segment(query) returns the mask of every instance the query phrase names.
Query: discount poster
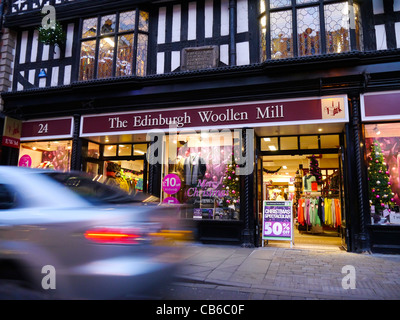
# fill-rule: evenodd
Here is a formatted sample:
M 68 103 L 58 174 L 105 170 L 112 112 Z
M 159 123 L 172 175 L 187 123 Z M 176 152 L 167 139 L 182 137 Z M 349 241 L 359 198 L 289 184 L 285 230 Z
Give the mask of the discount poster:
M 263 223 L 262 238 L 265 240 L 283 240 L 292 241 L 293 237 L 292 228 L 293 224 L 292 201 L 264 201 L 263 206 Z

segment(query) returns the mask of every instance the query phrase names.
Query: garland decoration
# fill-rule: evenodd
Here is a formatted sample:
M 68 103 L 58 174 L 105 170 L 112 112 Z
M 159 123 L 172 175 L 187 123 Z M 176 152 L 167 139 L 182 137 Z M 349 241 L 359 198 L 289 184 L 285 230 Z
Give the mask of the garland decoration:
M 65 43 L 66 39 L 66 34 L 63 29 L 61 24 L 59 22 L 55 22 L 55 23 L 54 27 L 50 27 L 46 28 L 42 26 L 38 28 L 39 34 L 39 41 L 47 45 L 52 45 L 60 47 Z

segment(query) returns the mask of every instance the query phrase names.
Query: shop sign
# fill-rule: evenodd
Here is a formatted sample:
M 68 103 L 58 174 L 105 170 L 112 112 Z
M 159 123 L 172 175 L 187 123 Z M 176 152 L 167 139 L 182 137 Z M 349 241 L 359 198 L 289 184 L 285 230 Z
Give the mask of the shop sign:
M 169 174 L 165 176 L 162 182 L 162 188 L 164 192 L 170 195 L 176 194 L 180 189 L 181 187 L 181 181 L 178 175 L 174 174 Z
M 362 94 L 360 97 L 361 109 L 362 121 L 388 120 L 400 120 L 400 91 L 389 91 L 387 92 L 377 92 Z
M 173 108 L 143 111 L 136 111 L 125 113 L 118 113 L 82 116 L 80 136 L 84 137 L 98 135 L 145 133 L 152 129 L 167 129 L 174 124 L 178 130 L 191 129 L 200 129 L 205 127 L 226 128 L 243 128 L 244 126 L 257 127 L 282 125 L 348 122 L 347 101 L 346 95 L 319 98 L 287 99 L 283 100 L 265 101 L 237 104 L 230 104 L 185 108 Z
M 21 121 L 19 120 L 8 117 L 5 117 L 4 127 L 3 132 L 2 141 L 2 145 L 8 147 L 19 148 L 21 135 Z
M 262 240 L 282 240 L 293 241 L 293 220 L 292 201 L 264 201 L 263 206 L 263 211 Z
M 174 197 L 166 197 L 163 201 L 164 204 L 180 204 L 179 200 Z
M 65 118 L 57 118 L 26 121 L 22 123 L 22 127 L 21 140 L 24 141 L 34 140 L 55 139 L 72 138 L 73 132 L 73 117 L 67 117 Z

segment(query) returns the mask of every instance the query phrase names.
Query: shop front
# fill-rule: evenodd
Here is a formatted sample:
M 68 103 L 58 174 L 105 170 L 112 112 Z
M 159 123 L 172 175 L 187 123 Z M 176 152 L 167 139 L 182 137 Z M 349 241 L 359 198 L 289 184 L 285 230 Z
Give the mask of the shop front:
M 379 92 L 367 93 L 361 96 L 361 105 L 363 128 L 365 143 L 365 161 L 366 173 L 368 181 L 368 194 L 370 218 L 368 222 L 368 227 L 370 235 L 371 250 L 377 252 L 399 252 L 400 248 L 400 182 L 399 178 L 400 156 L 400 91 L 388 91 L 386 92 Z
M 83 115 L 80 120 L 80 137 L 83 141 L 83 169 L 97 177 L 114 175 L 137 180 L 135 186 L 143 182 L 143 190 L 159 196 L 161 201 L 168 204 L 185 204 L 181 214 L 182 220 L 196 226 L 197 239 L 204 242 L 235 243 L 248 246 L 261 245 L 260 237 L 263 224 L 261 220 L 263 200 L 278 200 L 277 193 L 292 202 L 296 228 L 307 234 L 334 234 L 336 241 L 341 241 L 341 224 L 345 219 L 342 183 L 342 159 L 339 153 L 343 148 L 343 129 L 348 120 L 347 95 L 314 97 L 213 105 L 101 114 Z M 336 204 L 335 224 L 322 222 L 314 225 L 308 220 L 298 222 L 299 197 L 310 199 L 331 199 L 328 205 Z M 316 174 L 309 167 L 311 157 L 317 157 L 321 174 L 315 186 L 310 180 L 307 188 L 295 184 L 297 177 L 303 180 Z M 272 161 L 283 170 L 279 172 L 284 178 L 269 174 L 278 168 L 270 165 Z M 119 186 L 128 190 L 137 190 L 123 182 Z
M 22 167 L 26 167 L 50 169 L 65 171 L 69 171 L 71 167 L 72 139 L 73 133 L 73 117 L 66 117 L 62 118 L 58 118 L 31 120 L 22 122 L 21 134 L 18 161 L 18 166 Z

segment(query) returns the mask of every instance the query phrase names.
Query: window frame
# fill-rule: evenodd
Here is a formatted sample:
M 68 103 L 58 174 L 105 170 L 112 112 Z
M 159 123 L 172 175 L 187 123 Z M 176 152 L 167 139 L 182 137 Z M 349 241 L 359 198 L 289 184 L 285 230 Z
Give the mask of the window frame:
M 129 77 L 136 76 L 146 76 L 148 72 L 149 58 L 148 52 L 150 40 L 150 12 L 147 10 L 142 10 L 135 6 L 134 8 L 130 8 L 99 13 L 95 15 L 87 16 L 80 19 L 79 24 L 78 42 L 77 51 L 77 80 L 83 82 L 104 79 Z M 133 35 L 132 60 L 132 71 L 130 75 L 116 75 L 117 69 L 117 60 L 118 38 L 125 35 Z M 99 77 L 98 72 L 99 55 L 101 39 L 105 39 L 106 38 L 112 38 L 114 41 L 111 76 Z M 81 61 L 82 43 L 87 41 L 95 41 L 95 53 L 93 77 L 86 79 L 81 79 Z M 139 35 L 147 35 L 147 52 L 145 64 L 145 71 L 143 75 L 138 75 L 137 65 L 138 45 L 138 39 Z M 134 30 L 126 30 L 120 31 L 120 17 L 121 13 L 128 12 L 131 11 L 135 11 Z M 115 15 L 115 29 L 112 33 L 101 34 L 101 21 L 102 17 L 108 16 Z M 82 34 L 83 30 L 84 21 L 95 18 L 97 22 L 96 31 L 96 35 L 94 36 L 84 38 Z M 141 12 L 146 12 L 149 16 L 147 31 L 141 30 L 139 28 L 139 20 Z
M 348 0 L 315 0 L 309 3 L 297 4 L 297 0 L 290 0 L 290 5 L 274 8 L 270 8 L 270 0 L 260 0 L 258 3 L 258 18 L 259 38 L 260 44 L 259 48 L 260 62 L 271 60 L 281 60 L 297 58 L 304 58 L 309 57 L 309 55 L 303 56 L 299 54 L 298 38 L 297 13 L 298 9 L 302 9 L 314 7 L 319 7 L 319 23 L 320 43 L 320 53 L 312 55 L 311 56 L 320 56 L 326 54 L 341 54 L 339 53 L 327 53 L 326 33 L 325 22 L 326 24 L 324 7 L 327 5 L 347 2 L 349 6 L 358 5 L 358 1 Z M 292 46 L 292 56 L 287 58 L 275 59 L 272 58 L 271 37 L 271 26 L 270 19 L 271 13 L 278 12 L 287 11 L 291 10 Z M 351 24 L 349 24 L 348 33 L 349 31 L 349 51 L 343 51 L 346 52 L 356 51 L 358 46 L 363 47 L 363 40 L 361 39 L 359 45 L 357 42 L 356 33 L 356 29 L 351 28 Z M 261 20 L 265 17 L 266 24 L 265 39 L 263 39 L 262 24 Z M 263 49 L 261 45 L 261 41 L 265 41 L 265 57 L 262 53 Z M 261 2 L 264 2 L 265 6 L 265 11 L 261 13 Z M 354 12 L 354 19 L 356 16 L 356 12 Z M 363 32 L 360 30 L 361 37 Z M 362 29 L 362 25 L 358 26 Z

